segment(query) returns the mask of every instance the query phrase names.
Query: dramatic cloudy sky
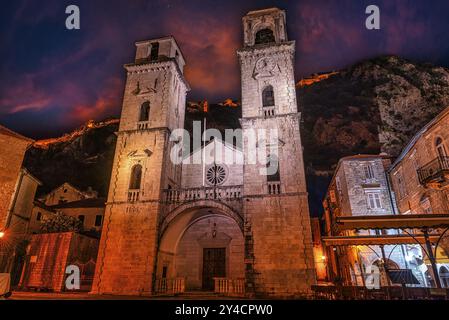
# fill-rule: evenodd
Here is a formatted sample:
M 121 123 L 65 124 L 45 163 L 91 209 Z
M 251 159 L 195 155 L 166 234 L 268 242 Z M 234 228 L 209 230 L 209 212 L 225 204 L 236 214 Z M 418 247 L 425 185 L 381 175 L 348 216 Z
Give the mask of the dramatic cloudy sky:
M 287 10 L 289 38 L 297 40 L 296 71 L 297 78 L 313 73 L 342 68 L 360 60 L 383 54 L 396 54 L 414 60 L 449 66 L 449 1 L 445 0 L 309 0 L 287 1 L 242 0 L 238 1 L 156 0 L 70 0 L 17 0 L 2 2 L 0 17 L 0 122 L 20 132 L 36 137 L 56 135 L 73 128 L 90 119 L 98 120 L 119 114 L 125 74 L 122 65 L 133 60 L 135 41 L 169 35 L 176 37 L 187 60 L 186 76 L 192 87 L 188 100 L 207 99 L 214 102 L 230 97 L 240 98 L 238 62 L 235 52 L 242 42 L 241 17 L 250 10 L 276 6 Z M 65 27 L 65 7 L 71 4 L 77 4 L 81 10 L 81 31 L 68 31 Z M 368 31 L 365 27 L 365 8 L 370 4 L 377 4 L 381 10 L 381 31 Z

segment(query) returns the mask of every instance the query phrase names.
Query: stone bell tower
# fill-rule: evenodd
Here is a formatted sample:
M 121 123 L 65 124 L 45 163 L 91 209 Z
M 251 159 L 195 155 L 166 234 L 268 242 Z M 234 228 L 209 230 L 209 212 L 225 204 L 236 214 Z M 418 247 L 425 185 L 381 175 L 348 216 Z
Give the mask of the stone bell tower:
M 241 121 L 244 137 L 248 137 L 248 131 L 256 129 L 277 130 L 278 137 L 274 140 L 269 138 L 258 140 L 255 150 L 250 148 L 246 140 L 244 144 L 244 155 L 247 160 L 262 148 L 266 149 L 267 163 L 244 164 L 244 201 L 246 290 L 256 295 L 289 296 L 300 296 L 310 291 L 310 286 L 315 283 L 315 276 L 310 222 L 300 132 L 300 114 L 297 107 L 294 72 L 295 41 L 288 41 L 286 29 L 286 16 L 284 11 L 276 8 L 257 11 L 251 11 L 243 18 L 244 38 L 244 47 L 238 51 L 239 60 L 241 68 L 242 96 L 242 117 Z M 271 154 L 273 145 L 277 146 L 277 154 Z M 267 172 L 270 166 L 275 166 L 278 170 Z
M 179 187 L 181 179 L 181 167 L 170 162 L 171 143 L 168 138 L 173 130 L 184 126 L 186 92 L 190 89 L 183 75 L 185 60 L 174 38 L 168 37 L 159 39 L 138 42 L 134 63 L 125 65 L 127 76 L 119 131 L 117 133 L 117 143 L 107 203 L 105 213 L 105 217 L 92 293 L 101 294 L 151 295 L 157 254 L 158 225 L 162 208 L 160 201 L 163 189 Z

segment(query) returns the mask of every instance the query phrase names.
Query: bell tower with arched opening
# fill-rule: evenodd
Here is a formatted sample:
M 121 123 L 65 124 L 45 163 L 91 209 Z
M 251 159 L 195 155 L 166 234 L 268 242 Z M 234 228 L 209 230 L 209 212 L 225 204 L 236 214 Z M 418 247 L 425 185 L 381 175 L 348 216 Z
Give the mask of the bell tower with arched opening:
M 245 159 L 243 189 L 243 205 L 245 241 L 245 263 L 247 291 L 266 295 L 283 296 L 299 295 L 309 292 L 311 285 L 315 283 L 315 276 L 309 213 L 300 131 L 300 114 L 297 107 L 294 70 L 295 41 L 288 41 L 286 29 L 286 16 L 284 11 L 276 8 L 249 12 L 243 19 L 244 45 L 238 52 L 241 69 L 242 103 L 242 117 L 241 121 L 244 138 L 244 155 Z M 254 130 L 266 132 L 266 138 L 258 138 L 255 148 L 247 139 Z M 266 162 L 248 163 L 248 159 L 254 158 L 254 153 L 266 154 Z M 273 137 L 272 132 L 277 132 L 277 136 Z
M 118 130 L 114 162 L 105 214 L 104 226 L 101 238 L 95 277 L 92 289 L 93 293 L 107 294 L 150 295 L 153 290 L 152 285 L 154 281 L 160 219 L 163 211 L 161 200 L 164 190 L 170 188 L 179 188 L 181 183 L 181 166 L 170 161 L 170 152 L 173 142 L 169 141 L 172 130 L 184 127 L 186 96 L 189 87 L 183 75 L 185 60 L 173 36 L 159 39 L 137 42 L 135 62 L 125 65 L 127 75 L 119 131 Z

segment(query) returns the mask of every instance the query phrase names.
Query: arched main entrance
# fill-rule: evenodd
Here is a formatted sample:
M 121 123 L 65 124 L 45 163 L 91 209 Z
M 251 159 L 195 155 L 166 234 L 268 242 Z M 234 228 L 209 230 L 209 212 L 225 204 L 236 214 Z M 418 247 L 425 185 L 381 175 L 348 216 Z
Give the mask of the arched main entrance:
M 156 279 L 184 278 L 186 291 L 200 290 L 207 291 L 214 291 L 214 277 L 234 279 L 244 278 L 244 240 L 239 215 L 223 207 L 200 206 L 188 208 L 171 218 L 160 238 Z

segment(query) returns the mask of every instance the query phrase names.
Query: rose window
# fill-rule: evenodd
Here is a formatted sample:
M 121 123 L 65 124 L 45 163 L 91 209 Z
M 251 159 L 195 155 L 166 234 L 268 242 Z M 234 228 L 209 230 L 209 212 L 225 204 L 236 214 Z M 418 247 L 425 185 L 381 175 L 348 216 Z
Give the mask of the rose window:
M 227 174 L 226 168 L 220 165 L 214 165 L 207 169 L 206 176 L 207 182 L 211 185 L 221 185 L 226 180 Z

